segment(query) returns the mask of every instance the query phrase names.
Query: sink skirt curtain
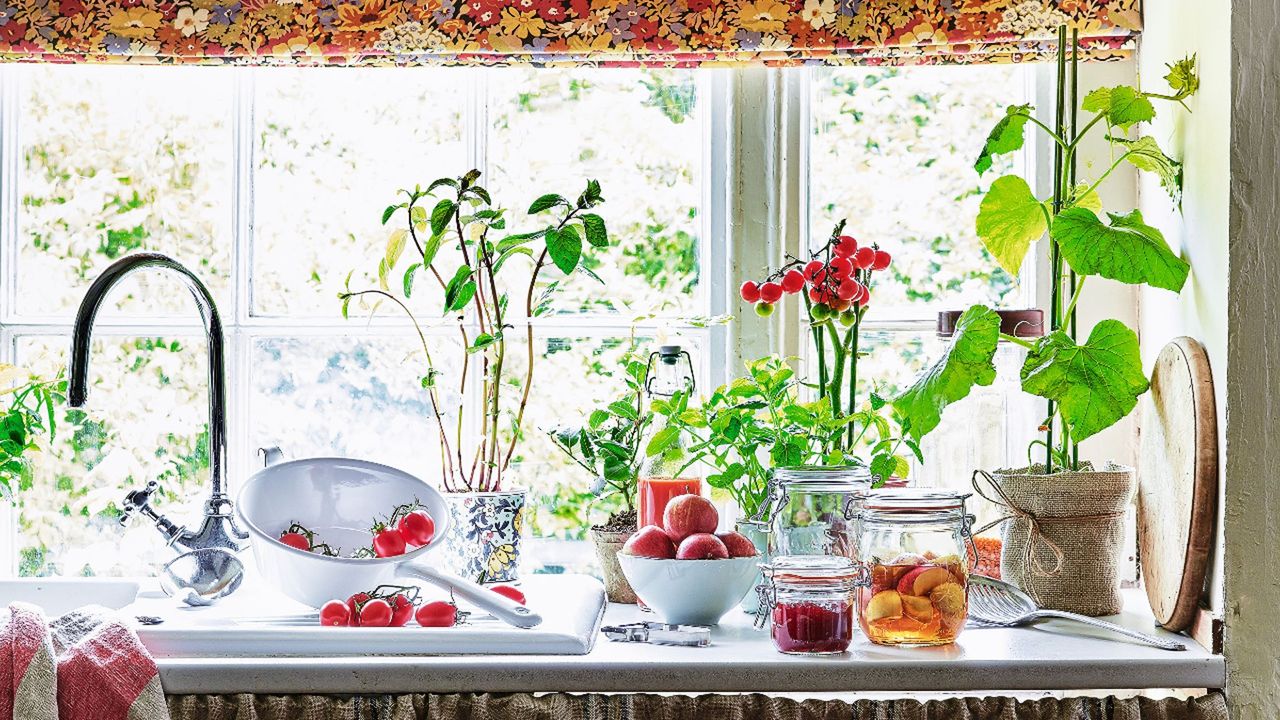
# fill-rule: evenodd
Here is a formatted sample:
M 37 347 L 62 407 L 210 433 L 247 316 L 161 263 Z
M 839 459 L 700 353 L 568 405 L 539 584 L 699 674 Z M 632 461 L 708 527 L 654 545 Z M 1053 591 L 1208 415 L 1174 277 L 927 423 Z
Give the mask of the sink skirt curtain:
M 571 694 L 475 694 L 348 696 L 299 695 L 178 695 L 167 698 L 172 720 L 1229 720 L 1223 695 L 1216 692 L 1193 698 L 1083 698 L 1016 700 L 1008 697 L 958 698 L 922 702 L 908 699 L 843 701 L 774 699 L 761 694 L 688 696 Z

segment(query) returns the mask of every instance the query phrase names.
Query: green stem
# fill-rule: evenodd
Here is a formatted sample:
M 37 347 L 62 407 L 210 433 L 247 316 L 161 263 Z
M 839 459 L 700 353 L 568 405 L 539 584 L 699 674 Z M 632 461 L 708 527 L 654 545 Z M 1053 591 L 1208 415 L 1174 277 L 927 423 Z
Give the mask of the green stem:
M 1075 289 L 1072 295 L 1063 317 L 1064 323 L 1074 326 L 1074 316 L 1077 304 L 1081 296 L 1087 275 L 1082 275 L 1078 277 Z
M 1015 336 L 1002 333 L 999 334 L 1000 339 L 1020 346 L 1028 350 L 1033 350 L 1035 346 L 1032 342 L 1023 339 Z
M 1047 125 L 1033 116 L 1029 112 L 1026 116 L 1030 122 L 1042 129 L 1062 149 L 1066 149 L 1069 144 L 1059 134 L 1055 132 Z
M 848 387 L 848 406 L 851 413 L 856 412 L 858 406 L 856 400 L 858 377 L 857 369 L 858 359 L 859 330 L 862 317 L 864 311 L 859 307 L 854 324 L 846 334 L 845 344 L 848 348 L 848 352 L 850 359 L 850 381 Z M 847 430 L 847 437 L 848 441 L 846 449 L 852 453 L 854 446 L 854 429 L 851 423 Z

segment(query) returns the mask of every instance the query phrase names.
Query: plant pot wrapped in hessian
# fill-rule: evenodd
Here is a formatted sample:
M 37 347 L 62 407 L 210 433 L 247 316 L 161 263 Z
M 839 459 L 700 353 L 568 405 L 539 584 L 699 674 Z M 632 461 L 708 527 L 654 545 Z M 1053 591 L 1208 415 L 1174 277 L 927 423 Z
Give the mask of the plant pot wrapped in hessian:
M 1095 616 L 1119 613 L 1122 608 L 1119 566 L 1125 535 L 1125 514 L 1135 492 L 1134 469 L 1109 462 L 1098 472 L 1088 463 L 1082 463 L 1080 471 L 1061 471 L 1045 475 L 1041 465 L 1014 470 L 975 471 L 972 486 L 982 496 L 1004 509 L 1001 566 L 1003 579 L 1019 586 L 1042 607 Z

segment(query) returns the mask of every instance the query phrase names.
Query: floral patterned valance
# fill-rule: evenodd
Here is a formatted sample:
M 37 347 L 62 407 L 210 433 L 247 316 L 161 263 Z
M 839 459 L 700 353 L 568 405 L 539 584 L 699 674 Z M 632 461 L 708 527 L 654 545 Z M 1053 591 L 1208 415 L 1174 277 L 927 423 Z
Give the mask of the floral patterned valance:
M 75 62 L 394 65 L 443 64 L 535 64 L 652 65 L 852 63 L 887 64 L 989 62 L 1034 60 L 1051 55 L 1058 25 L 1077 27 L 1087 57 L 1107 60 L 1125 55 L 1141 25 L 1140 0 L 0 0 L 0 60 Z

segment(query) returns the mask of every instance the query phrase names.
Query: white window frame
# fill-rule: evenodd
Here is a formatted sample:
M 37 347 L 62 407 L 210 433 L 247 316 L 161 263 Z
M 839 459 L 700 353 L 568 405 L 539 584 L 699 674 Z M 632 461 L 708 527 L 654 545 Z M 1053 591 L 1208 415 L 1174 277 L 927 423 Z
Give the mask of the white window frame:
M 808 246 L 807 157 L 810 133 L 808 69 L 749 68 L 707 70 L 700 79 L 699 102 L 706 141 L 703 146 L 699 303 L 712 315 L 734 315 L 733 322 L 702 328 L 661 319 L 632 323 L 626 318 L 597 313 L 533 319 L 534 331 L 577 337 L 613 337 L 635 332 L 675 331 L 698 339 L 705 350 L 698 359 L 700 379 L 714 388 L 740 369 L 744 360 L 771 352 L 799 357 L 803 338 L 798 315 L 781 312 L 766 320 L 741 310 L 736 288 L 743 276 Z M 335 310 L 332 318 L 254 315 L 252 305 L 254 81 L 272 68 L 213 70 L 236 73 L 231 123 L 233 170 L 230 302 L 222 309 L 227 343 L 229 480 L 233 483 L 251 473 L 257 461 L 249 439 L 250 374 L 253 344 L 266 337 L 351 336 L 370 338 L 401 336 L 411 328 L 405 319 L 390 314 L 367 321 L 343 321 Z M 17 257 L 21 125 L 17 105 L 24 67 L 0 65 L 0 251 L 5 259 Z M 12 362 L 21 336 L 70 334 L 72 317 L 19 316 L 15 311 L 17 268 L 0 266 L 0 362 Z M 101 336 L 154 335 L 158 333 L 201 334 L 201 327 L 194 312 L 173 316 L 99 319 L 97 331 Z M 486 98 L 490 70 L 477 70 L 467 100 L 467 129 L 463 136 L 473 167 L 485 168 L 487 115 Z M 13 574 L 17 565 L 15 524 L 7 508 L 0 515 L 0 577 Z M 919 334 L 933 332 L 929 321 L 871 317 L 866 329 Z M 1028 261 L 1036 270 L 1024 274 L 1024 293 L 1044 290 L 1042 262 Z M 1050 69 L 1043 67 L 1025 74 L 1030 86 L 1043 88 Z M 1047 150 L 1042 144 L 1027 155 L 1027 168 Z M 1042 173 L 1036 188 L 1047 187 L 1047 174 Z M 433 333 L 451 332 L 453 327 L 435 327 Z

